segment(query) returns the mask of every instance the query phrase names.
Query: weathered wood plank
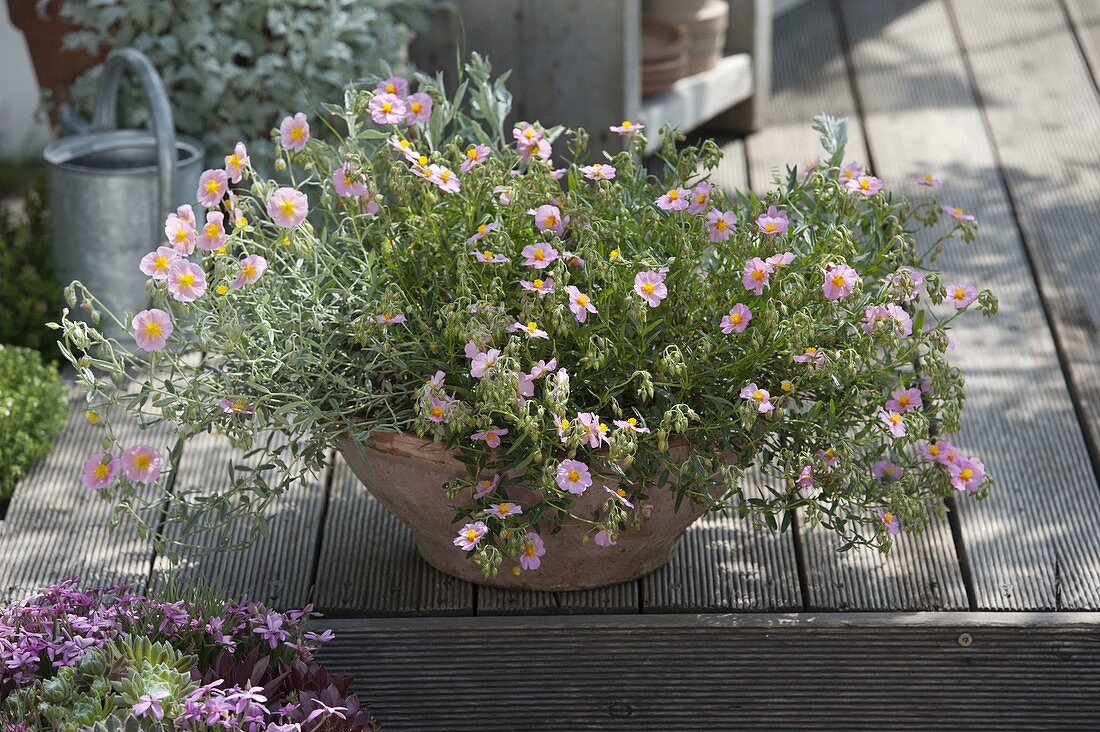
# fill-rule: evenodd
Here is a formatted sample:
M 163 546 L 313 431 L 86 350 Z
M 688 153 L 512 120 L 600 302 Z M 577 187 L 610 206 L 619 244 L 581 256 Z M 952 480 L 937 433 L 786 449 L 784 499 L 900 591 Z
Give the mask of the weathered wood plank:
M 316 547 L 325 497 L 326 475 L 318 475 L 291 488 L 266 512 L 267 534 L 262 536 L 250 521 L 238 521 L 229 533 L 231 544 L 240 544 L 251 538 L 254 542 L 242 550 L 210 552 L 204 549 L 181 549 L 176 564 L 163 554 L 156 557 L 153 581 L 155 586 L 162 587 L 169 582 L 184 584 L 195 582 L 206 584 L 228 597 L 246 595 L 278 609 L 298 608 L 308 603 Z M 243 453 L 222 436 L 202 434 L 189 441 L 177 473 L 174 490 L 213 494 L 225 491 L 229 486 L 227 467 L 232 460 L 240 461 Z M 208 531 L 185 537 L 178 526 L 168 526 L 165 533 L 170 539 L 183 541 L 205 548 L 216 542 L 216 537 Z
M 35 467 L 18 487 L 11 504 L 0 541 L 0 592 L 8 599 L 26 594 L 42 586 L 65 578 L 78 576 L 86 586 L 126 581 L 144 589 L 153 555 L 151 541 L 140 539 L 130 525 L 124 524 L 114 533 L 107 527 L 113 513 L 113 504 L 83 487 L 80 479 L 83 462 L 100 449 L 103 427 L 90 425 L 85 417 L 86 405 L 81 388 L 73 386 L 70 391 L 68 416 L 51 454 Z M 142 433 L 137 420 L 120 414 L 113 425 L 123 444 L 146 443 L 169 448 L 168 431 L 162 425 Z
M 840 28 L 828 0 L 814 0 L 788 16 L 776 34 L 776 54 L 771 112 L 767 126 L 746 140 L 751 183 L 756 191 L 768 190 L 777 174 L 785 177 L 787 165 L 800 166 L 822 153 L 817 135 L 810 128 L 813 116 L 822 112 L 850 118 L 848 159 L 868 164 L 864 134 L 850 82 Z M 852 610 L 921 610 L 966 609 L 969 603 L 948 520 L 935 518 L 923 534 L 902 537 L 888 556 L 866 548 L 837 553 L 838 542 L 829 531 L 799 523 L 801 546 L 807 582 L 806 601 L 809 608 Z
M 942 2 L 844 0 L 843 19 L 852 43 L 852 62 L 864 112 L 865 131 L 878 171 L 893 189 L 906 190 L 908 176 L 932 169 L 947 177 L 941 198 L 979 214 L 983 234 L 971 250 L 954 247 L 938 263 L 950 276 L 993 288 L 1001 300 L 1001 314 L 991 321 L 974 316 L 961 319 L 952 333 L 956 347 L 951 358 L 966 376 L 968 397 L 964 428 L 957 441 L 962 450 L 981 455 L 998 480 L 988 501 L 959 500 L 959 519 L 978 609 L 1036 609 L 1096 607 L 1100 582 L 1100 541 L 1090 527 L 1100 520 L 1096 482 L 1019 231 L 947 11 Z M 1039 100 L 1021 104 L 1012 101 L 1033 85 L 1036 94 L 1050 94 L 1052 88 L 1012 60 L 1054 31 L 1037 16 L 1025 18 L 1002 4 L 967 2 L 954 6 L 967 14 L 971 28 L 1008 35 L 967 42 L 969 55 L 995 54 L 982 76 L 1004 80 L 996 94 L 983 95 L 987 115 L 1014 117 Z M 1072 47 L 1053 42 L 1028 60 L 1032 69 Z M 1039 160 L 1031 159 L 1027 167 L 1007 166 L 1005 176 L 1048 176 Z M 1062 196 L 1064 181 L 1047 179 L 1053 200 Z M 1044 132 L 1036 129 L 1026 142 L 1040 147 Z
M 1094 84 L 1100 84 L 1100 5 L 1093 0 L 1065 0 L 1065 7 L 1082 51 L 1088 64 Z
M 1093 729 L 1100 714 L 1100 632 L 1097 614 L 986 614 L 972 613 L 858 614 L 676 615 L 538 618 L 438 618 L 430 622 L 403 620 L 330 621 L 337 639 L 321 651 L 320 660 L 330 668 L 349 673 L 388 730 L 447 729 L 457 720 L 474 719 L 478 730 L 571 730 L 928 729 L 939 728 L 983 730 L 1017 728 Z
M 472 614 L 474 605 L 474 586 L 448 576 L 428 565 L 418 554 L 410 531 L 370 495 L 354 475 L 341 457 L 336 455 L 331 485 L 330 504 L 324 528 L 324 539 L 319 560 L 314 600 L 320 610 L 333 615 L 349 616 Z
M 543 592 L 508 590 L 484 586 L 477 587 L 477 615 L 568 614 L 624 614 L 639 612 L 639 588 L 636 580 L 598 589 L 560 592 Z

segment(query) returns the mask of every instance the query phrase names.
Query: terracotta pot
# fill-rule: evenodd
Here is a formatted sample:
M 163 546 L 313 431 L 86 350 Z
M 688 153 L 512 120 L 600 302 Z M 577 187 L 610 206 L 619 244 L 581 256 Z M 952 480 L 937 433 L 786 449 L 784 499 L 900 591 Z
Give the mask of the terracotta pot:
M 24 34 L 40 90 L 51 90 L 61 102 L 67 101 L 67 87 L 78 77 L 105 57 L 106 48 L 96 55 L 81 51 L 61 50 L 64 36 L 77 28 L 61 19 L 59 12 L 60 0 L 54 0 L 47 5 L 45 17 L 41 16 L 35 8 L 37 0 L 8 0 L 8 12 L 12 24 Z
M 465 489 L 453 502 L 446 497 L 443 486 L 452 479 L 467 476 L 466 467 L 457 460 L 454 453 L 434 443 L 411 436 L 383 432 L 374 436 L 369 446 L 344 437 L 336 443 L 352 470 L 373 496 L 412 530 L 419 552 L 428 563 L 446 573 L 466 581 L 498 587 L 533 590 L 570 590 L 594 588 L 634 579 L 658 569 L 670 560 L 684 531 L 709 508 L 685 500 L 677 513 L 671 491 L 653 491 L 648 502 L 653 508 L 652 517 L 637 528 L 622 532 L 614 546 L 602 547 L 581 541 L 590 527 L 577 523 L 566 523 L 558 533 L 551 533 L 549 525 L 538 525 L 546 550 L 540 569 L 513 574 L 514 560 L 506 558 L 496 578 L 486 579 L 480 567 L 452 543 L 462 523 L 454 524 L 455 506 L 470 502 L 472 488 Z M 594 512 L 610 497 L 598 481 L 577 499 L 574 513 L 583 516 Z M 521 505 L 531 505 L 538 500 L 531 491 L 509 488 L 508 498 Z M 670 453 L 687 454 L 687 445 L 670 447 Z

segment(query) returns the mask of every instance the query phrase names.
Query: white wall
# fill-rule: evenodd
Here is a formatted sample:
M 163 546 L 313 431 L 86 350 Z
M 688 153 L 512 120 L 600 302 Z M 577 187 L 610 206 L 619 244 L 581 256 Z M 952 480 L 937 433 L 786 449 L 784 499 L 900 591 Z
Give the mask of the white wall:
M 40 104 L 38 87 L 23 36 L 11 24 L 6 8 L 0 8 L 0 74 L 0 159 L 21 159 L 37 155 L 51 137 L 48 126 L 38 113 Z

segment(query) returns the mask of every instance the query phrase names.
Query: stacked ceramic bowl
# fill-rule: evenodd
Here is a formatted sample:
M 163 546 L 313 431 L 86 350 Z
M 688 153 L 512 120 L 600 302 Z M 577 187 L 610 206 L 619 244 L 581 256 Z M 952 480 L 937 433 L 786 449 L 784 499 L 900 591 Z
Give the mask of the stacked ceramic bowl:
M 687 50 L 688 61 L 686 74 L 695 74 L 712 68 L 723 55 L 729 21 L 729 3 L 725 0 L 643 0 L 643 22 L 655 22 L 675 26 L 683 26 L 687 33 Z
M 649 96 L 665 90 L 678 80 L 689 73 L 688 35 L 686 25 L 681 23 L 671 23 L 645 18 L 642 25 L 642 96 Z

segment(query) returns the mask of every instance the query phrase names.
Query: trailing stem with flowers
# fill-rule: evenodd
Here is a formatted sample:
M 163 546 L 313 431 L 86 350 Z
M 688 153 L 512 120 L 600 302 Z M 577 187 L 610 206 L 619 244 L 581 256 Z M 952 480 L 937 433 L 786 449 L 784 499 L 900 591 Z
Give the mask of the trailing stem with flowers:
M 536 570 L 544 561 L 543 537 L 562 523 L 583 524 L 598 551 L 647 520 L 653 491 L 673 491 L 678 499 L 736 511 L 762 527 L 785 528 L 793 509 L 839 534 L 845 546 L 870 543 L 886 549 L 899 530 L 920 531 L 937 499 L 959 491 L 982 495 L 990 481 L 980 460 L 960 453 L 942 437 L 959 429 L 963 379 L 945 358 L 950 324 L 969 310 L 996 311 L 994 296 L 965 282 L 944 281 L 930 266 L 936 254 L 955 239 L 971 242 L 977 227 L 972 215 L 929 198 L 915 203 L 890 194 L 883 181 L 843 159 L 845 123 L 819 118 L 826 157 L 787 175 L 765 196 L 726 193 L 708 181 L 722 154 L 714 141 L 678 148 L 675 131 L 663 130 L 660 179 L 636 162 L 646 143 L 642 123 L 613 124 L 627 150 L 588 164 L 586 133 L 522 122 L 505 133 L 508 93 L 476 56 L 455 96 L 447 97 L 439 81 L 387 78 L 371 89 L 349 88 L 342 105 L 285 119 L 278 133 L 280 182 L 256 178 L 243 145 L 202 178 L 199 214 L 187 205 L 168 217 L 165 244 L 141 262 L 155 307 L 117 319 L 135 338 L 119 343 L 67 315 L 59 326 L 94 410 L 107 416 L 103 451 L 89 458 L 85 483 L 119 500 L 122 511 L 140 522 L 144 483 L 164 483 L 168 463 L 160 446 L 119 445 L 108 425 L 113 410 L 144 412 L 147 419 L 171 421 L 182 437 L 217 430 L 254 453 L 230 490 L 215 497 L 169 492 L 167 519 L 207 530 L 262 511 L 343 436 L 365 441 L 384 431 L 425 436 L 455 450 L 469 474 L 445 487 L 455 505 L 456 551 L 467 551 L 487 572 Z M 767 480 L 764 491 L 746 493 L 741 472 L 756 462 Z M 96 318 L 106 318 L 93 294 L 76 284 L 68 293 Z M 574 512 L 576 497 L 593 490 L 606 498 L 595 512 Z

